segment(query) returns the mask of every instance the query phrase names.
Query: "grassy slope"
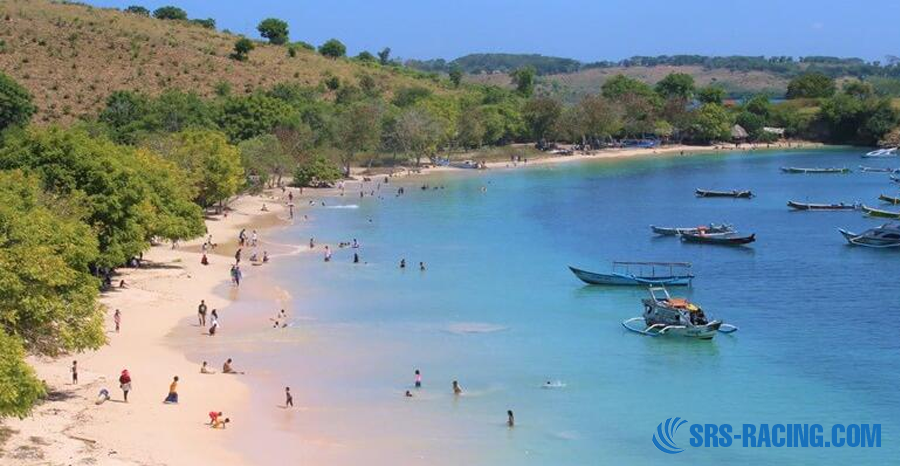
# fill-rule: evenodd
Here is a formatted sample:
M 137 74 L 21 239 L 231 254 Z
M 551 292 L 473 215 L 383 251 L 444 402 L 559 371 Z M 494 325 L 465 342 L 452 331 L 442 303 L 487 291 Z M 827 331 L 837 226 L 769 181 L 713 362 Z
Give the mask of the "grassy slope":
M 167 88 L 193 90 L 205 96 L 213 95 L 215 84 L 224 81 L 230 83 L 234 92 L 239 93 L 281 82 L 292 81 L 308 85 L 318 84 L 326 73 L 340 77 L 342 81 L 354 83 L 365 73 L 372 75 L 378 84 L 389 93 L 398 87 L 416 85 L 432 88 L 437 92 L 448 92 L 430 80 L 416 79 L 391 69 L 345 60 L 331 60 L 307 50 L 299 50 L 295 58 L 288 57 L 287 48 L 259 43 L 247 62 L 238 62 L 229 58 L 236 36 L 181 22 L 163 21 L 95 7 L 55 3 L 48 0 L 2 0 L 0 7 L 0 69 L 31 90 L 39 109 L 34 121 L 38 123 L 66 122 L 99 111 L 111 91 L 127 89 L 158 93 Z
M 656 67 L 622 67 L 599 69 L 587 69 L 572 73 L 551 75 L 540 77 L 539 81 L 542 86 L 569 101 L 577 101 L 581 96 L 591 93 L 597 93 L 605 80 L 617 74 L 624 74 L 654 84 L 672 72 L 686 73 L 693 76 L 698 85 L 703 86 L 714 83 L 721 85 L 729 92 L 767 92 L 784 93 L 789 79 L 762 71 L 734 72 L 724 69 L 707 69 L 697 66 L 658 66 Z M 491 83 L 498 85 L 510 85 L 508 76 L 504 74 L 494 74 L 492 75 L 474 75 L 466 77 L 469 82 Z

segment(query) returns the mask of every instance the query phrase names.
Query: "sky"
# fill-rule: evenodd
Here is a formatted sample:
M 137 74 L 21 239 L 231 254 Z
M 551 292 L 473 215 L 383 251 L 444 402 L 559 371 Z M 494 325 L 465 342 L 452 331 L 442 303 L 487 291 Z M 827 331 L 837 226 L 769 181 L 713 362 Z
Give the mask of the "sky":
M 567 57 L 583 61 L 616 60 L 636 55 L 700 54 L 705 55 L 824 55 L 883 60 L 886 55 L 900 55 L 900 0 L 667 0 L 358 0 L 309 1 L 305 0 L 170 0 L 166 1 L 118 0 L 87 0 L 92 5 L 123 8 L 137 3 L 150 9 L 169 4 L 184 8 L 191 18 L 215 18 L 219 28 L 257 38 L 256 25 L 266 17 L 278 17 L 289 23 L 291 40 L 303 40 L 317 45 L 333 37 L 347 44 L 349 54 L 391 47 L 393 57 L 422 59 L 435 58 L 452 59 L 469 53 L 490 52 L 529 53 Z

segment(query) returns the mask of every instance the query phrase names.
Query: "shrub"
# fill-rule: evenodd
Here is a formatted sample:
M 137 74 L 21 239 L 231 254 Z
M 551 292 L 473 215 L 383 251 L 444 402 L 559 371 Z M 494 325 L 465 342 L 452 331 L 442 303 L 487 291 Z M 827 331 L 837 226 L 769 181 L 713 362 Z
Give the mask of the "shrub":
M 164 6 L 154 10 L 153 15 L 155 18 L 163 20 L 187 20 L 188 17 L 186 11 L 180 8 L 172 6 Z

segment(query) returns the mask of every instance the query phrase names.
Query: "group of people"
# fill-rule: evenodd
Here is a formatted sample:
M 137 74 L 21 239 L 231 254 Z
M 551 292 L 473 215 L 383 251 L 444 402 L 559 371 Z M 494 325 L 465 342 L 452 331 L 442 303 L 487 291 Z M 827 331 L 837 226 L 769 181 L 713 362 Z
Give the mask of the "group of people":
M 422 374 L 419 369 L 415 369 L 414 376 L 414 387 L 417 391 L 422 388 Z M 463 393 L 463 389 L 457 380 L 453 380 L 450 386 L 455 397 L 460 397 Z M 507 424 L 511 429 L 515 424 L 513 410 L 507 410 Z M 414 394 L 411 390 L 407 389 L 403 395 L 407 398 L 413 398 Z M 547 383 L 550 384 L 549 380 Z

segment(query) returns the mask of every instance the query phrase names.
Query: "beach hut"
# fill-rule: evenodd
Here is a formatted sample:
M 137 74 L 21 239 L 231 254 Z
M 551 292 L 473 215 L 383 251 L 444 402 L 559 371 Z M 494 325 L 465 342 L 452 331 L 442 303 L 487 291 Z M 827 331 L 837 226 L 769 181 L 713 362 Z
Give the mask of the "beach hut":
M 731 136 L 734 141 L 742 141 L 747 139 L 749 135 L 747 131 L 741 126 L 735 123 L 731 130 Z

